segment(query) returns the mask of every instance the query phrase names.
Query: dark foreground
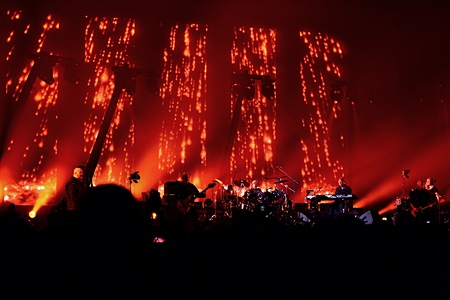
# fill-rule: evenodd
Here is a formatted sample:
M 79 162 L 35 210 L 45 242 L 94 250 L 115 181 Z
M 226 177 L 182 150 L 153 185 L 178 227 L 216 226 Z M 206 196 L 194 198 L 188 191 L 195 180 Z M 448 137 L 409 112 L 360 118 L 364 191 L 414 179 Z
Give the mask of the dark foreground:
M 3 215 L 0 223 L 2 266 L 2 282 L 0 290 L 0 299 L 170 299 L 182 297 L 182 299 L 427 299 L 449 299 L 448 284 L 450 280 L 450 234 L 447 227 L 442 225 L 418 226 L 396 226 L 386 222 L 363 223 L 360 219 L 347 216 L 323 219 L 313 224 L 297 222 L 282 222 L 269 218 L 256 218 L 249 214 L 236 215 L 228 222 L 215 222 L 187 234 L 177 234 L 169 222 L 161 232 L 158 225 L 143 218 L 129 192 L 116 186 L 106 191 L 98 187 L 85 203 L 76 217 L 64 214 L 50 214 L 47 227 L 37 230 L 28 221 L 21 218 Z M 162 233 L 163 243 L 154 243 L 154 237 Z
M 98 232 L 87 237 L 69 228 L 22 233 L 22 236 L 3 234 L 2 253 L 2 299 L 169 299 L 180 296 L 184 299 L 234 299 L 238 298 L 267 299 L 307 299 L 329 297 L 336 299 L 448 299 L 447 289 L 449 280 L 450 260 L 449 234 L 447 230 L 438 228 L 400 228 L 381 224 L 365 225 L 334 220 L 313 227 L 300 225 L 288 226 L 267 222 L 240 222 L 228 224 L 219 224 L 176 240 L 167 240 L 163 243 L 153 243 L 151 235 L 129 235 L 129 232 Z

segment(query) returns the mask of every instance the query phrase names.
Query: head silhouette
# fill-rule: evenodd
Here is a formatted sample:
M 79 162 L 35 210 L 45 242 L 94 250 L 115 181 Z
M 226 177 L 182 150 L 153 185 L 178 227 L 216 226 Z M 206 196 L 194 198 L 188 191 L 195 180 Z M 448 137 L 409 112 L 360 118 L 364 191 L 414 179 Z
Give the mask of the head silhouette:
M 121 248 L 122 246 L 127 247 L 125 244 L 137 240 L 140 227 L 140 215 L 137 201 L 127 188 L 114 184 L 104 184 L 93 187 L 87 190 L 81 200 L 79 214 L 79 227 L 82 238 L 97 246 L 113 244 Z

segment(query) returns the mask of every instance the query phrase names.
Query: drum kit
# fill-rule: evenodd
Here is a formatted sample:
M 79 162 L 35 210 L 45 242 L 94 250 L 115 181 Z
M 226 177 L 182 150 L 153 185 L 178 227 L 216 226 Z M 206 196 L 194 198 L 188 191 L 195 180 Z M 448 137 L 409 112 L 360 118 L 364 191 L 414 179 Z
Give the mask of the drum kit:
M 217 220 L 219 215 L 230 219 L 236 211 L 243 211 L 265 217 L 277 217 L 288 209 L 287 203 L 291 202 L 286 192 L 279 188 L 280 183 L 286 188 L 288 187 L 283 184 L 289 180 L 283 178 L 288 176 L 265 178 L 260 187 L 258 180 L 254 180 L 250 183 L 244 179 L 233 180 L 231 184 L 225 184 L 216 178 L 215 181 L 219 183 L 219 189 L 214 192 L 215 200 L 215 213 L 209 220 Z M 273 182 L 268 182 L 271 180 L 277 180 Z

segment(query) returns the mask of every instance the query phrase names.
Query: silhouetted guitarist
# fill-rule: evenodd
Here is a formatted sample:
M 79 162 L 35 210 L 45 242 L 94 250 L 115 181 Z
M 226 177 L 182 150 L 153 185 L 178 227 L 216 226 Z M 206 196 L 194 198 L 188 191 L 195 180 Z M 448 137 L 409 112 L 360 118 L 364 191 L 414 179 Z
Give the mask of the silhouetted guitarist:
M 196 198 L 205 198 L 207 190 L 215 185 L 215 183 L 209 184 L 207 188 L 200 192 L 194 184 L 189 181 L 190 177 L 189 173 L 184 173 L 181 177 L 182 180 L 178 182 L 176 197 L 177 197 L 177 208 L 180 213 L 184 214 L 188 213 L 192 205 Z
M 183 231 L 188 234 L 195 232 L 200 228 L 200 223 L 198 215 L 196 209 L 191 209 L 192 206 L 196 198 L 206 198 L 206 190 L 215 185 L 215 183 L 211 183 L 206 189 L 200 192 L 196 186 L 189 181 L 190 177 L 189 173 L 184 173 L 181 177 L 181 181 L 176 181 L 177 184 L 175 188 L 176 190 L 176 206 L 178 213 L 178 224 L 184 227 Z
M 426 184 L 424 185 L 422 180 L 418 178 L 416 188 L 411 190 L 409 193 L 410 203 L 411 209 L 411 213 L 416 219 L 419 224 L 425 224 L 428 222 L 437 222 L 436 218 L 434 215 L 434 208 L 438 202 L 435 193 L 434 189 L 431 193 L 429 186 L 430 182 L 428 179 Z

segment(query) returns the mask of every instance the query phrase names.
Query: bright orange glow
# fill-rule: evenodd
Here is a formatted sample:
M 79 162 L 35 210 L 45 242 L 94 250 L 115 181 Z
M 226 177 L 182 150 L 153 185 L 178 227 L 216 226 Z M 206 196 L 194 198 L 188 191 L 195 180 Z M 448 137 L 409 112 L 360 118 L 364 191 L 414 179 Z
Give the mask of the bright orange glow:
M 188 24 L 183 27 L 176 23 L 171 29 L 168 45 L 164 51 L 164 58 L 163 81 L 160 90 L 163 109 L 166 117 L 163 121 L 159 141 L 159 148 L 158 155 L 159 159 L 158 168 L 170 174 L 177 170 L 183 169 L 187 157 L 200 157 L 199 161 L 193 162 L 198 166 L 206 166 L 207 150 L 205 144 L 207 136 L 207 124 L 205 118 L 207 107 L 203 96 L 206 92 L 207 65 L 205 58 L 208 27 L 195 24 Z M 180 35 L 184 39 L 178 39 Z M 177 53 L 183 53 L 182 57 Z
M 302 99 L 308 110 L 302 119 L 302 124 L 305 129 L 305 134 L 301 141 L 303 154 L 303 166 L 301 171 L 303 180 L 302 185 L 302 189 L 315 189 L 319 186 L 322 186 L 321 193 L 326 193 L 333 194 L 336 187 L 337 178 L 344 175 L 343 165 L 336 159 L 332 158 L 334 153 L 330 150 L 331 138 L 330 133 L 333 119 L 339 118 L 339 107 L 331 105 L 326 91 L 330 83 L 341 77 L 339 68 L 336 60 L 342 59 L 342 54 L 339 44 L 332 38 L 325 34 L 320 33 L 302 32 L 299 33 L 300 38 L 310 51 L 304 55 L 300 65 L 300 74 L 302 90 Z M 327 121 L 327 116 L 331 116 L 333 118 Z M 320 65 L 324 65 L 326 69 L 321 69 Z
M 33 211 L 30 211 L 28 215 L 31 219 L 35 218 L 36 217 L 36 213 L 33 209 Z
M 276 108 L 277 104 L 276 97 L 272 100 L 268 100 L 263 97 L 260 87 L 260 81 L 255 81 L 255 95 L 252 101 L 244 100 L 242 107 L 241 115 L 230 160 L 230 175 L 238 167 L 245 166 L 246 172 L 245 177 L 251 179 L 264 177 L 274 172 L 272 143 L 276 140 Z M 234 71 L 238 73 L 248 69 L 248 74 L 259 75 L 269 75 L 276 79 L 276 63 L 275 59 L 276 49 L 276 31 L 271 29 L 239 27 L 234 29 L 234 38 L 231 53 L 231 63 L 237 67 Z M 230 115 L 232 115 L 236 99 L 231 98 L 231 108 Z
M 89 154 L 95 142 L 106 110 L 115 87 L 112 66 L 127 64 L 131 67 L 134 67 L 129 60 L 129 49 L 132 45 L 132 39 L 135 33 L 135 19 L 103 18 L 98 17 L 90 18 L 86 17 L 85 44 L 85 62 L 95 64 L 94 73 L 88 84 L 89 91 L 86 95 L 84 102 L 86 107 L 90 112 L 84 123 L 84 151 Z M 94 183 L 105 182 L 112 182 L 123 185 L 127 185 L 127 179 L 134 166 L 134 159 L 127 153 L 131 153 L 134 145 L 134 122 L 125 117 L 133 104 L 131 96 L 123 92 L 118 102 L 115 114 L 103 147 L 103 154 L 97 165 L 93 179 Z M 121 137 L 115 138 L 117 131 L 128 131 L 125 142 Z M 119 148 L 120 143 L 124 146 Z
M 215 87 L 224 84 L 210 76 L 208 60 L 216 56 L 209 53 L 209 25 L 192 23 L 172 25 L 162 48 L 163 57 L 151 57 L 163 63 L 159 92 L 150 104 L 137 105 L 142 99 L 122 93 L 102 150 L 102 154 L 94 175 L 94 185 L 106 182 L 129 186 L 128 174 L 140 169 L 144 179 L 138 188 L 155 187 L 163 195 L 164 179 L 173 180 L 177 172 L 192 171 L 192 179 L 197 186 L 206 187 L 207 177 L 219 177 L 227 184 L 232 182 L 225 178 L 239 169 L 238 178 L 250 181 L 275 174 L 274 159 L 284 160 L 281 164 L 290 163 L 298 158 L 299 162 L 288 167 L 291 174 L 301 173 L 301 182 L 297 187 L 297 199 L 303 199 L 303 191 L 321 186 L 321 193 L 334 194 L 338 177 L 357 171 L 371 167 L 372 173 L 381 174 L 387 170 L 378 166 L 380 161 L 389 165 L 396 161 L 385 162 L 382 157 L 404 157 L 396 145 L 409 143 L 407 139 L 397 140 L 396 129 L 391 122 L 384 124 L 366 124 L 373 132 L 355 132 L 361 145 L 352 144 L 352 133 L 346 125 L 357 120 L 350 117 L 356 103 L 352 100 L 332 104 L 329 98 L 329 85 L 345 77 L 343 65 L 344 52 L 341 43 L 327 34 L 304 31 L 298 32 L 297 40 L 302 44 L 296 58 L 300 57 L 298 74 L 292 74 L 299 92 L 290 94 L 287 98 L 301 108 L 301 114 L 287 111 L 300 134 L 288 141 L 289 145 L 283 145 L 286 135 L 278 130 L 285 124 L 282 115 L 285 103 L 278 99 L 268 100 L 262 96 L 260 82 L 255 81 L 255 97 L 243 103 L 230 157 L 220 157 L 227 165 L 227 174 L 217 174 L 218 167 L 211 164 L 214 149 L 207 147 L 207 142 L 227 140 L 226 132 L 211 130 L 221 121 L 229 119 L 234 113 L 235 98 L 215 99 L 216 90 L 209 92 L 207 82 L 212 78 Z M 135 68 L 135 41 L 137 29 L 135 19 L 106 17 L 85 17 L 84 32 L 84 67 L 93 69 L 86 72 L 87 82 L 71 95 L 59 91 L 64 88 L 62 68 L 54 68 L 55 83 L 51 85 L 37 79 L 21 115 L 14 120 L 7 138 L 0 173 L 7 186 L 2 191 L 4 200 L 26 205 L 33 204 L 35 213 L 52 198 L 63 184 L 64 178 L 57 178 L 74 164 L 86 162 L 97 138 L 103 117 L 116 86 L 112 66 L 127 64 Z M 38 52 L 53 49 L 52 40 L 60 27 L 60 22 L 54 14 L 37 24 L 32 22 L 40 19 L 23 20 L 24 15 L 19 11 L 8 11 L 5 54 L 7 67 L 5 86 L 8 97 L 17 100 L 35 63 L 18 55 L 20 41 L 29 40 L 27 51 Z M 215 75 L 231 66 L 234 71 L 248 70 L 250 74 L 276 76 L 278 72 L 276 58 L 277 31 L 273 29 L 250 27 L 235 27 L 227 59 L 219 63 Z M 358 185 L 363 184 L 365 195 L 356 203 L 356 207 L 373 206 L 381 200 L 387 203 L 380 213 L 393 209 L 398 190 L 398 177 L 380 178 L 372 174 L 370 179 L 358 179 Z M 377 149 L 378 145 L 369 149 L 364 141 L 375 140 L 372 134 L 383 135 L 383 144 L 394 145 L 397 150 Z M 430 145 L 430 156 L 446 158 L 448 146 L 440 143 Z M 301 148 L 288 159 L 274 152 L 281 146 L 285 149 L 290 146 Z M 405 165 L 416 165 L 417 173 L 428 174 L 431 170 L 405 155 Z M 447 102 L 443 98 L 437 119 L 442 118 L 448 128 Z M 209 106 L 212 101 L 224 101 L 216 121 Z M 134 119 L 138 113 L 145 115 L 145 129 L 138 133 L 142 128 Z M 350 154 L 354 154 L 358 166 L 347 167 Z M 271 189 L 274 185 L 263 181 L 259 183 L 259 187 Z M 377 183 L 377 191 L 366 192 L 373 182 Z M 76 116 L 68 122 L 66 117 L 73 111 Z M 20 60 L 26 62 L 19 67 L 11 65 Z M 354 126 L 356 131 L 368 128 Z M 390 139 L 385 140 L 384 133 L 389 133 Z M 349 102 L 351 109 L 345 106 L 343 102 Z M 63 127 L 64 134 L 56 131 Z M 424 132 L 429 137 L 434 132 Z M 359 187 L 354 187 L 357 195 Z
M 58 73 L 56 69 L 53 73 L 56 83 L 50 86 L 37 79 L 34 87 L 31 91 L 26 112 L 18 118 L 14 119 L 10 125 L 9 138 L 2 162 L 2 180 L 8 188 L 4 189 L 4 199 L 17 203 L 35 203 L 39 198 L 44 204 L 55 194 L 56 184 L 56 169 L 50 162 L 54 160 L 57 152 L 57 142 L 53 132 L 48 124 L 55 122 L 58 117 L 55 108 L 58 98 Z M 7 62 L 14 53 L 16 40 L 28 35 L 31 26 L 40 28 L 40 34 L 36 41 L 34 52 L 40 52 L 44 47 L 48 35 L 59 28 L 59 21 L 52 15 L 48 15 L 43 24 L 25 24 L 21 19 L 24 15 L 19 11 L 8 11 L 10 22 L 11 32 L 6 42 L 9 48 Z M 7 73 L 6 88 L 7 93 L 17 100 L 29 75 L 34 62 L 30 61 L 23 69 L 19 75 L 15 77 L 8 71 Z

